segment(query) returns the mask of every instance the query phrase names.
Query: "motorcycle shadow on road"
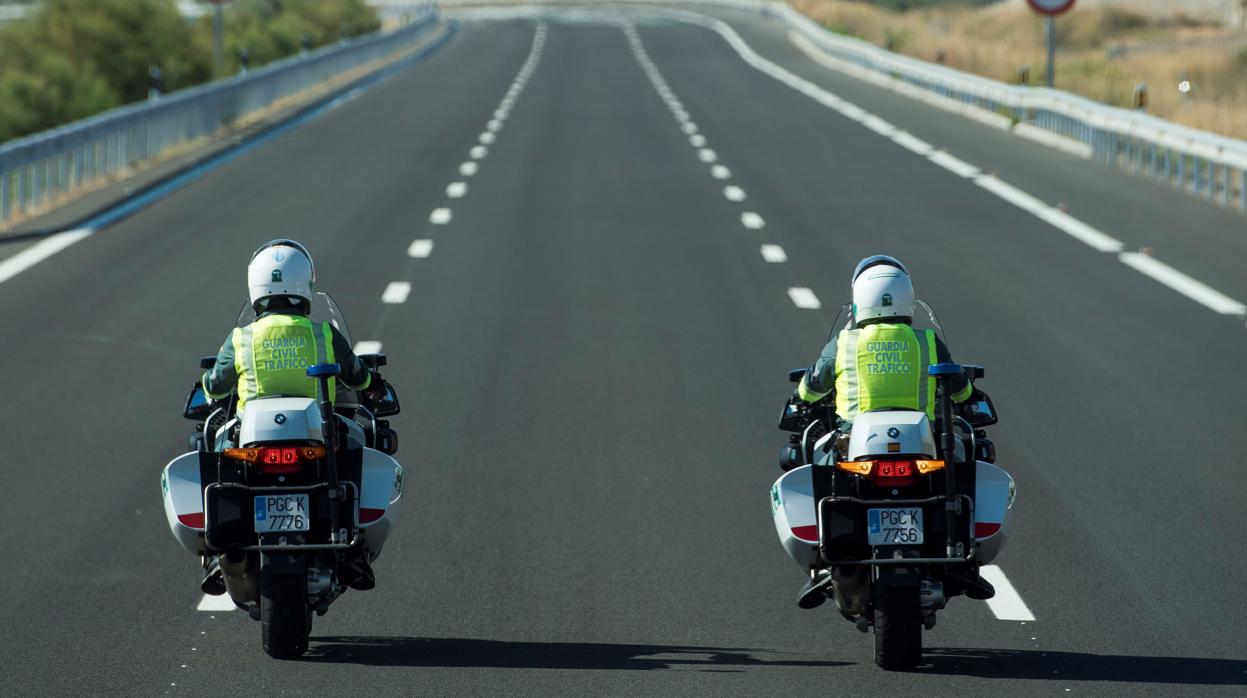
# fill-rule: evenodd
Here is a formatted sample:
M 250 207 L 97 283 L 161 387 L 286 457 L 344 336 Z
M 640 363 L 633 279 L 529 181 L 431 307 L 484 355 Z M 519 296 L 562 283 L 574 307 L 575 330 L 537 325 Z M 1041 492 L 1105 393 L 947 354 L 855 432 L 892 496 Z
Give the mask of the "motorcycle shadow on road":
M 791 653 L 769 650 L 711 647 L 600 643 L 500 641 L 477 639 L 390 637 L 314 637 L 304 661 L 402 667 L 639 670 L 685 670 L 715 672 L 743 671 L 747 669 L 796 667 L 821 668 L 844 666 L 851 662 L 799 659 Z
M 1020 679 L 1074 682 L 1115 682 L 1187 685 L 1234 686 L 1247 685 L 1247 660 L 1185 657 L 1128 656 L 1053 651 L 946 648 L 927 648 L 923 662 L 930 665 L 919 670 L 925 673 L 968 676 L 999 679 Z

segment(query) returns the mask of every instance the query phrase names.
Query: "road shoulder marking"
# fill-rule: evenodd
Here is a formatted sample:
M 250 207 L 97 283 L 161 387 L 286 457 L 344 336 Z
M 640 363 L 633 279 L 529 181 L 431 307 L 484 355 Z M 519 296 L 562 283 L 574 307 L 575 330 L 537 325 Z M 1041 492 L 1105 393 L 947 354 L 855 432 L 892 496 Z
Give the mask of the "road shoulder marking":
M 995 565 L 983 565 L 980 569 L 980 573 L 985 580 L 992 584 L 996 591 L 995 597 L 986 601 L 989 608 L 998 619 L 1003 620 L 1028 622 L 1035 621 L 1036 618 L 1000 568 Z

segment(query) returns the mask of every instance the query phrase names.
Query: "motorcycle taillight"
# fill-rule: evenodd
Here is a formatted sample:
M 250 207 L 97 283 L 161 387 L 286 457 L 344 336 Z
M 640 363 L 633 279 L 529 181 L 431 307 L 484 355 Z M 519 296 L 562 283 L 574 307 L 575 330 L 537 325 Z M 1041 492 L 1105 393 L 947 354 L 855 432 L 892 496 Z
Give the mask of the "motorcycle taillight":
M 325 448 L 318 446 L 282 446 L 278 447 L 228 448 L 223 452 L 225 456 L 255 464 L 261 473 L 273 475 L 291 474 L 299 471 L 305 462 L 312 462 L 325 456 Z
M 899 487 L 912 485 L 917 471 L 915 462 L 911 460 L 878 460 L 867 477 L 872 484 L 878 487 Z

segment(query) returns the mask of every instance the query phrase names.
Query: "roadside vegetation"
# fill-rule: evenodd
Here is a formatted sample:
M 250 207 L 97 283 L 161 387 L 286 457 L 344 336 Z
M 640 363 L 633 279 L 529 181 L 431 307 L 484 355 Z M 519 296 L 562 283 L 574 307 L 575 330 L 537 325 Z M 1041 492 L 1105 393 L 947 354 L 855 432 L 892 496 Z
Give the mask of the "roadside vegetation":
M 30 17 L 0 25 L 0 141 L 55 127 L 120 105 L 146 99 L 151 82 L 149 68 L 158 67 L 166 93 L 212 79 L 212 14 L 191 21 L 179 15 L 174 0 L 45 0 Z M 375 31 L 381 26 L 373 10 L 362 0 L 236 0 L 225 8 L 224 74 L 238 72 L 241 49 L 246 48 L 251 68 L 301 51 L 305 37 L 312 48 L 348 37 Z
M 1146 84 L 1149 97 L 1148 111 L 1165 119 L 1235 137 L 1247 139 L 1247 34 L 1236 28 L 1200 21 L 1178 12 L 1159 18 L 1117 7 L 1076 7 L 1056 20 L 1058 39 L 1056 87 L 1115 106 L 1132 108 L 1136 86 Z M 840 0 L 790 0 L 796 8 L 835 32 L 854 36 L 890 50 L 1006 82 L 1018 83 L 1020 69 L 1029 66 L 1030 85 L 1044 85 L 1046 58 L 1042 19 L 1019 0 L 987 4 L 970 0 L 879 0 L 875 3 Z M 1178 90 L 1185 81 L 1190 91 Z

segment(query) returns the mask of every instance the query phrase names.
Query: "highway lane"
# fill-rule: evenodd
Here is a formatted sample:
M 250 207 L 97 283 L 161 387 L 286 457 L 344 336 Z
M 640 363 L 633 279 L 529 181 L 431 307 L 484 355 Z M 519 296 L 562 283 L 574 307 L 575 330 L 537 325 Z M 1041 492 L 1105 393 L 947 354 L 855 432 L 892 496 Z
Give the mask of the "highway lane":
M 4 515 L 6 591 L 0 673 L 23 693 L 203 693 L 229 675 L 255 690 L 331 694 L 353 689 L 468 694 L 767 694 L 798 690 L 913 690 L 942 695 L 1089 691 L 1130 695 L 1242 690 L 1243 610 L 1234 602 L 1237 561 L 1213 559 L 1187 537 L 1231 531 L 1244 487 L 1228 475 L 1244 439 L 1233 423 L 1245 376 L 1226 367 L 1243 329 L 1118 264 L 1107 265 L 1078 243 L 748 68 L 706 30 L 639 21 L 638 37 L 716 156 L 707 163 L 660 97 L 619 25 L 552 19 L 537 65 L 482 158 L 471 154 L 532 47 L 534 22 L 470 23 L 439 55 L 0 287 L 6 344 L 20 361 L 55 368 L 13 376 L 14 387 L 57 421 L 31 419 L 31 405 L 6 404 L 5 417 L 29 433 L 0 447 L 17 499 Z M 1039 619 L 1027 625 L 996 620 L 984 606 L 957 600 L 928 639 L 933 665 L 917 676 L 884 676 L 870 664 L 870 642 L 829 611 L 800 612 L 792 602 L 801 577 L 776 544 L 765 501 L 782 435 L 772 428 L 787 368 L 806 362 L 820 347 L 853 261 L 883 244 L 912 263 L 961 356 L 990 366 L 987 384 L 1005 415 L 997 440 L 1021 485 L 1016 535 L 1001 564 Z M 300 236 L 317 252 L 322 283 L 347 309 L 356 339 L 382 341 L 403 400 L 401 459 L 410 467 L 405 519 L 378 566 L 378 590 L 348 596 L 317 624 L 309 662 L 277 664 L 259 654 L 257 627 L 239 613 L 196 613 L 195 566 L 168 537 L 160 511 L 156 474 L 188 430 L 176 416 L 197 356 L 217 346 L 241 294 L 241 266 L 256 243 L 280 233 Z M 807 285 L 824 303 L 821 313 L 794 307 L 786 288 Z M 405 303 L 383 306 L 380 295 L 392 280 L 413 284 Z M 789 261 L 765 263 L 760 244 L 782 244 Z M 427 259 L 403 255 L 414 239 L 434 241 Z M 759 231 L 741 225 L 745 210 L 766 220 Z M 723 187 L 737 185 L 747 198 L 730 202 Z M 445 225 L 429 221 L 439 208 L 452 210 Z M 1193 415 L 1172 405 L 1219 406 Z M 465 182 L 463 197 L 446 194 L 450 182 Z

